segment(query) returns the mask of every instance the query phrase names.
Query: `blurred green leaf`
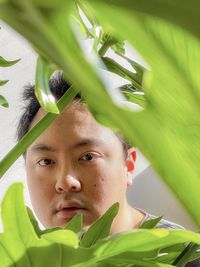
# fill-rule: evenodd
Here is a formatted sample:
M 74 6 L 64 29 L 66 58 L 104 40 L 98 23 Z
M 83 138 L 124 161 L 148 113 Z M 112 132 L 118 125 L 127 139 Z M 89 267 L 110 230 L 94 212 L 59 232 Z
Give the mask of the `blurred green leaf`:
M 113 32 L 122 39 L 125 39 L 136 48 L 143 57 L 152 70 L 152 76 L 145 76 L 143 85 L 146 102 L 146 107 L 144 111 L 138 113 L 118 111 L 114 111 L 118 118 L 118 122 L 128 140 L 139 148 L 152 164 L 152 166 L 170 187 L 191 215 L 197 224 L 200 225 L 200 218 L 199 214 L 200 206 L 199 197 L 200 180 L 198 175 L 199 171 L 200 152 L 200 128 L 199 106 L 200 96 L 200 78 L 199 74 L 200 62 L 200 43 L 196 38 L 179 28 L 160 20 L 133 12 L 131 13 L 125 9 L 115 6 L 114 13 L 112 7 L 102 1 L 100 2 L 94 1 L 90 2 L 102 25 L 112 28 Z M 188 178 L 191 182 L 188 188 Z M 125 125 L 119 122 L 123 120 Z
M 188 262 L 192 255 L 196 253 L 195 252 L 200 248 L 200 246 L 194 243 L 191 243 L 187 245 L 187 246 L 182 252 L 175 260 L 172 264 L 178 267 L 184 267 Z
M 144 222 L 140 227 L 142 229 L 150 229 L 156 227 L 156 226 L 160 221 L 162 218 L 162 216 L 155 218 Z
M 128 61 L 136 72 L 137 74 L 137 81 L 138 83 L 142 83 L 144 74 L 147 69 L 143 66 L 132 59 L 128 58 L 127 56 L 123 55 L 120 54 L 121 57 Z
M 103 27 L 112 33 L 113 40 L 128 40 L 142 54 L 152 70 L 153 75 L 145 74 L 143 85 L 146 103 L 145 109 L 141 112 L 134 113 L 121 108 L 112 102 L 110 89 L 105 80 L 103 80 L 98 69 L 99 63 L 97 56 L 94 60 L 92 66 L 81 44 L 80 33 L 73 23 L 73 17 L 75 1 L 68 1 L 54 10 L 49 11 L 46 3 L 46 9 L 27 4 L 23 1 L 19 1 L 14 4 L 1 5 L 0 14 L 4 20 L 27 38 L 49 62 L 52 62 L 64 71 L 65 76 L 75 87 L 80 89 L 89 107 L 97 116 L 105 119 L 107 124 L 111 124 L 121 129 L 130 143 L 137 145 L 150 161 L 159 174 L 169 185 L 200 226 L 200 219 L 199 212 L 200 207 L 199 196 L 200 181 L 198 176 L 199 172 L 200 151 L 199 142 L 200 135 L 199 122 L 200 78 L 199 74 L 200 54 L 200 42 L 189 33 L 155 18 L 134 11 L 134 9 L 156 14 L 175 22 L 190 30 L 199 37 L 198 17 L 199 19 L 198 9 L 194 5 L 163 0 L 162 4 L 154 1 L 150 3 L 134 1 L 87 1 L 93 9 Z M 56 232 L 52 233 L 42 244 L 50 244 L 55 249 L 45 251 L 48 256 L 39 258 L 38 264 L 45 265 L 61 264 L 61 259 L 66 260 L 66 266 L 92 266 L 98 262 L 113 261 L 118 257 L 118 264 L 131 263 L 144 266 L 167 266 L 161 262 L 164 256 L 159 254 L 160 249 L 187 242 L 193 242 L 200 243 L 199 235 L 188 231 L 171 231 L 156 229 L 152 230 L 136 230 L 127 235 L 119 235 L 99 241 L 89 248 L 80 248 L 76 250 L 79 262 L 75 256 L 73 246 L 62 254 L 65 239 L 57 246 Z M 100 50 L 100 54 L 104 55 L 107 50 L 113 43 L 105 42 Z M 177 256 L 178 247 L 167 254 L 169 265 L 172 261 L 171 253 Z M 166 13 L 167 7 L 175 5 L 174 11 Z M 38 258 L 42 253 L 43 249 L 33 255 Z M 182 14 L 184 9 L 188 11 L 186 16 Z M 141 83 L 143 74 L 137 77 Z M 188 22 L 188 16 L 193 16 L 192 20 Z M 52 258 L 48 255 L 54 255 L 58 258 Z M 2 167 L 8 166 L 9 160 Z M 147 258 L 145 252 L 150 254 Z M 136 89 L 132 85 L 133 92 Z M 15 151 L 15 159 L 18 152 Z M 137 259 L 131 259 L 135 255 Z M 72 256 L 69 261 L 68 255 Z M 26 267 L 27 262 L 23 262 Z M 162 11 L 159 15 L 158 10 Z
M 123 55 L 125 54 L 125 43 L 123 42 L 119 42 L 111 46 L 111 48 L 114 52 L 118 54 Z
M 0 80 L 0 86 L 2 86 L 6 84 L 9 80 Z
M 133 103 L 137 104 L 143 108 L 145 108 L 147 104 L 147 101 L 145 97 L 144 93 L 143 93 L 140 91 L 137 90 L 139 89 L 135 87 L 132 85 L 128 84 L 120 87 L 120 91 L 124 94 L 128 101 Z
M 15 64 L 21 60 L 19 59 L 11 61 L 9 61 L 0 56 L 0 67 L 9 67 Z
M 114 219 L 118 212 L 119 208 L 119 203 L 115 203 L 112 207 L 108 209 L 108 210 L 104 215 L 91 225 L 85 234 L 84 234 L 80 243 L 80 246 L 88 248 L 95 244 L 97 241 L 108 236 L 109 235 L 111 226 Z
M 157 17 L 168 21 L 177 24 L 198 37 L 200 37 L 199 18 L 199 0 L 191 0 L 190 2 L 186 1 L 178 1 L 168 0 L 160 1 L 154 0 L 150 1 L 142 0 L 117 0 L 119 1 L 111 0 L 95 0 L 91 1 L 89 0 L 90 3 L 95 2 L 101 5 L 101 1 L 105 3 L 113 10 L 118 6 L 122 11 L 122 12 L 126 11 L 128 13 L 133 15 L 134 10 L 139 12 L 137 13 L 143 14 L 145 13 L 153 17 Z M 117 17 L 120 18 L 120 22 L 122 21 L 122 17 Z M 171 12 L 165 12 L 169 10 Z M 133 24 L 129 24 L 129 26 L 131 25 Z
M 35 82 L 36 80 L 35 87 L 35 93 L 38 100 L 40 104 L 43 109 L 49 112 L 58 114 L 59 112 L 59 110 L 56 104 L 56 102 L 55 98 L 51 92 L 50 88 L 49 87 L 49 79 L 53 71 L 47 62 L 46 62 L 40 57 L 38 57 L 36 71 L 36 75 Z
M 9 106 L 8 102 L 5 98 L 4 96 L 0 95 L 0 106 L 2 106 L 8 108 Z

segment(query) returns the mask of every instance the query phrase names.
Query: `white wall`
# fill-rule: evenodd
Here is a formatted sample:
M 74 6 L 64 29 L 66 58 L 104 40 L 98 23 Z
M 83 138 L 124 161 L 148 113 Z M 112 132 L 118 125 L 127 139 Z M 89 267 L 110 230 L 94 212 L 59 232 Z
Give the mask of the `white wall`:
M 0 32 L 0 55 L 11 60 L 18 58 L 22 58 L 20 62 L 13 66 L 8 68 L 0 68 L 0 79 L 9 79 L 10 81 L 7 85 L 0 88 L 0 93 L 8 99 L 10 106 L 8 110 L 0 106 L 0 159 L 2 159 L 15 144 L 15 136 L 16 126 L 19 116 L 22 104 L 20 101 L 20 94 L 24 85 L 28 83 L 34 83 L 34 76 L 36 59 L 36 55 L 29 44 L 16 33 L 2 22 L 0 22 L 1 29 Z M 159 180 L 153 171 L 149 168 L 149 164 L 141 154 L 139 153 L 138 161 L 136 167 L 135 178 L 133 187 L 129 190 L 128 195 L 130 202 L 139 207 L 157 215 L 164 215 L 168 218 L 177 222 L 189 228 L 194 228 L 195 227 L 169 192 Z M 9 185 L 16 181 L 25 181 L 26 177 L 24 170 L 24 164 L 22 156 L 7 172 L 0 181 L 0 202 Z M 25 193 L 27 203 L 30 204 L 27 189 Z M 120 81 L 112 80 L 113 87 Z

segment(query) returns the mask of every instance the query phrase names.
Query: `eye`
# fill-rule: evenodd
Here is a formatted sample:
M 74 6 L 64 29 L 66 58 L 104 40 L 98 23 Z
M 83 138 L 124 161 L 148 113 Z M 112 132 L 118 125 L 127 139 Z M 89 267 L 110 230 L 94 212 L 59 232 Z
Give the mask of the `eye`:
M 100 156 L 96 153 L 90 153 L 92 152 L 88 153 L 87 153 L 83 155 L 80 159 L 80 160 L 87 161 L 91 161 L 99 157 Z
M 38 163 L 40 166 L 46 166 L 53 165 L 55 162 L 52 160 L 48 158 L 44 158 L 44 159 L 39 160 Z

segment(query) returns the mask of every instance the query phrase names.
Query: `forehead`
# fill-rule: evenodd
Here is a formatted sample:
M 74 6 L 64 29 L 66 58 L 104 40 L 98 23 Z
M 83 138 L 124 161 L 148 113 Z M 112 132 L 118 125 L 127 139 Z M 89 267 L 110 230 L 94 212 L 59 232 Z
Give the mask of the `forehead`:
M 69 105 L 56 119 L 42 134 L 33 144 L 40 142 L 42 142 L 56 146 L 61 145 L 71 145 L 84 140 L 95 140 L 97 144 L 99 142 L 105 143 L 110 143 L 110 146 L 115 145 L 119 142 L 121 146 L 121 144 L 119 140 L 113 132 L 109 129 L 99 124 L 94 118 L 88 110 L 85 104 L 77 102 L 74 102 Z M 32 121 L 31 127 L 35 125 L 46 113 L 41 107 Z

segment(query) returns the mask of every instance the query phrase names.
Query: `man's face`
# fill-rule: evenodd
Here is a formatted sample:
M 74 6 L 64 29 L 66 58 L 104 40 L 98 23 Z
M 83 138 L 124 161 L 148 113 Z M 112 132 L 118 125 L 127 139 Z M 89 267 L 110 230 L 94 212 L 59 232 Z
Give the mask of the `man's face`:
M 122 144 L 114 133 L 109 129 L 98 124 L 83 104 L 77 103 L 72 103 L 43 133 L 28 149 L 26 155 L 26 167 L 29 191 L 34 211 L 41 222 L 46 228 L 50 228 L 58 226 L 63 227 L 76 214 L 83 214 L 84 222 L 84 226 L 88 226 L 103 214 L 113 203 L 120 202 L 120 208 L 119 217 L 123 208 L 126 203 L 127 176 L 127 172 Z M 40 108 L 33 121 L 32 126 L 44 116 L 45 112 Z

